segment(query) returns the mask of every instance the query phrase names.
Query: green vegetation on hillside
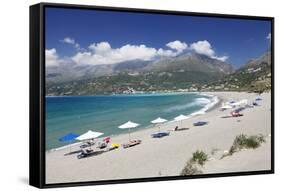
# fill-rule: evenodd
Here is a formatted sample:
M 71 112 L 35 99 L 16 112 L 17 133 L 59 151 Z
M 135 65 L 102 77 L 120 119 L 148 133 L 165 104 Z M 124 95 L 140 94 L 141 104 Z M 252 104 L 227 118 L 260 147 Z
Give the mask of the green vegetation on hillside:
M 47 83 L 46 90 L 48 95 L 97 95 L 101 94 L 105 95 L 115 93 L 115 94 L 144 92 L 163 91 L 176 91 L 180 89 L 189 90 L 197 90 L 196 88 L 201 86 L 211 81 L 217 80 L 222 77 L 222 74 L 214 73 L 206 73 L 194 71 L 195 72 L 189 72 L 178 71 L 174 72 L 153 72 L 132 74 L 124 73 L 120 73 L 116 75 L 108 76 L 104 76 L 91 79 L 87 79 L 77 80 L 72 82 L 56 83 Z
M 268 51 L 258 58 L 251 60 L 236 71 L 234 73 L 230 74 L 219 80 L 208 84 L 205 89 L 213 91 L 244 91 L 260 93 L 271 90 L 271 53 L 272 52 Z
M 265 91 L 270 91 L 271 87 L 271 69 L 270 50 L 257 59 L 252 60 L 234 72 L 231 72 L 231 67 L 225 63 L 221 62 L 202 56 L 197 55 L 181 57 L 174 60 L 168 60 L 156 62 L 149 65 L 145 65 L 141 71 L 133 71 L 129 70 L 122 65 L 123 71 L 102 76 L 95 77 L 90 75 L 86 77 L 81 77 L 71 81 L 47 81 L 46 86 L 46 91 L 48 96 L 71 95 L 98 95 L 121 94 L 155 92 L 160 91 L 162 92 L 177 91 L 244 91 L 261 93 Z

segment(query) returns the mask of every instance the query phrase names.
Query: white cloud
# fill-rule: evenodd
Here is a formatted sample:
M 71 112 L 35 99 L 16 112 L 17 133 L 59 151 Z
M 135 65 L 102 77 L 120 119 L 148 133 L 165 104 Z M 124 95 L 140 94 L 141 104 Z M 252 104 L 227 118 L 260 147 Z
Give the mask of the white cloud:
M 69 64 L 74 62 L 67 57 L 61 58 L 60 57 L 57 52 L 55 48 L 51 48 L 53 49 L 46 49 L 45 52 L 45 63 L 47 67 L 52 67 L 59 66 L 63 64 Z
M 225 61 L 230 57 L 227 56 L 223 56 L 217 57 L 219 56 L 213 56 L 212 58 L 219 60 L 224 62 Z
M 176 40 L 177 41 L 170 42 L 166 44 L 166 46 L 172 49 L 174 49 L 178 51 L 178 52 L 182 52 L 183 50 L 187 49 L 188 46 L 187 45 L 185 42 L 183 42 Z
M 191 44 L 190 49 L 195 51 L 196 53 L 205 55 L 211 58 L 216 59 L 222 61 L 224 61 L 228 59 L 228 56 L 222 56 L 220 57 L 216 55 L 214 49 L 213 51 L 211 44 L 206 40 L 202 40 L 204 41 L 198 41 L 196 42 Z
M 167 46 L 175 50 L 165 50 L 161 48 L 159 49 L 148 47 L 142 44 L 140 45 L 133 45 L 129 44 L 122 46 L 119 48 L 112 48 L 109 42 L 94 43 L 89 46 L 89 50 L 84 52 L 79 52 L 71 58 L 77 63 L 80 64 L 89 64 L 93 65 L 108 64 L 113 64 L 127 61 L 136 60 L 140 60 L 147 61 L 152 60 L 158 57 L 171 57 L 176 56 L 180 53 L 187 48 L 186 43 L 182 43 L 179 41 L 175 41 L 167 44 Z
M 266 37 L 267 40 L 271 41 L 271 33 L 269 33 Z
M 191 49 L 200 54 L 206 55 L 207 56 L 212 57 L 215 53 L 211 46 L 211 45 L 208 41 L 204 40 L 205 41 L 199 41 L 191 44 Z
M 87 49 L 79 48 L 75 55 L 61 59 L 58 55 L 55 49 L 46 49 L 46 60 L 47 66 L 57 66 L 57 65 L 69 62 L 73 62 L 77 64 L 88 65 L 94 65 L 113 64 L 128 61 L 136 60 L 149 61 L 154 60 L 161 57 L 174 57 L 180 54 L 185 50 L 192 50 L 200 54 L 203 54 L 210 57 L 219 60 L 224 61 L 229 57 L 225 56 L 218 57 L 212 48 L 211 44 L 205 40 L 196 42 L 191 44 L 189 49 L 187 43 L 176 40 L 165 44 L 169 49 L 158 48 L 148 47 L 143 44 L 137 45 L 127 44 L 123 46 L 117 48 L 113 48 L 110 43 L 105 41 L 97 43 L 93 43 L 89 45 Z M 74 45 L 77 44 L 74 39 L 67 37 L 62 42 Z
M 164 57 L 173 57 L 178 55 L 179 53 L 180 52 L 175 52 L 171 50 L 165 50 L 161 48 L 157 50 L 157 55 L 161 57 L 161 56 Z
M 65 37 L 63 40 L 63 42 L 70 44 L 75 44 L 75 40 L 69 37 Z
M 61 42 L 72 45 L 77 49 L 80 49 L 80 47 L 79 43 L 76 42 L 75 39 L 69 37 L 65 37 L 62 41 L 61 39 Z
M 103 53 L 107 52 L 111 50 L 111 45 L 107 42 L 102 42 L 98 43 L 94 43 L 89 46 L 89 49 L 98 53 Z
M 46 66 L 58 66 L 60 64 L 60 60 L 58 55 L 56 51 L 57 50 L 53 48 L 51 49 L 47 49 L 45 50 Z
M 90 45 L 89 47 L 90 51 L 83 52 L 79 52 L 74 56 L 72 58 L 76 63 L 81 64 L 89 64 L 93 65 L 108 64 L 112 64 L 127 61 L 133 60 L 137 60 L 137 59 L 146 61 L 150 60 L 154 57 L 156 53 L 156 49 L 147 47 L 144 45 L 132 45 L 128 44 L 119 48 L 113 49 L 108 42 L 101 42 L 101 43 L 94 44 L 96 43 Z

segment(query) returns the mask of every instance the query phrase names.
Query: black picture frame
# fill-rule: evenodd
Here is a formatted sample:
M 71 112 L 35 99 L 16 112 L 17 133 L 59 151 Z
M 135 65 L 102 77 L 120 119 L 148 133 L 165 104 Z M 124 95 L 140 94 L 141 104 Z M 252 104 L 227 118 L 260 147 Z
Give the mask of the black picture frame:
M 242 15 L 221 14 L 207 13 L 201 13 L 177 11 L 163 10 L 141 9 L 96 6 L 80 5 L 66 4 L 44 3 L 34 5 L 30 6 L 30 87 L 30 132 L 29 147 L 30 151 L 29 156 L 29 184 L 36 187 L 41 188 L 66 187 L 71 186 L 99 185 L 104 184 L 129 183 L 155 181 L 162 181 L 186 179 L 205 178 L 218 177 L 237 176 L 266 174 L 270 174 L 274 173 L 274 92 L 274 17 L 266 17 Z M 222 18 L 235 19 L 265 20 L 271 22 L 271 37 L 272 41 L 271 46 L 271 58 L 272 62 L 271 67 L 272 72 L 271 81 L 272 86 L 271 93 L 271 109 L 272 113 L 271 118 L 271 169 L 263 171 L 235 172 L 212 174 L 206 174 L 186 176 L 175 176 L 133 179 L 111 180 L 98 181 L 82 182 L 46 184 L 45 179 L 45 50 L 45 8 L 52 7 L 70 9 L 77 9 L 98 10 L 124 12 L 161 14 L 170 15 L 178 15 L 189 16 Z

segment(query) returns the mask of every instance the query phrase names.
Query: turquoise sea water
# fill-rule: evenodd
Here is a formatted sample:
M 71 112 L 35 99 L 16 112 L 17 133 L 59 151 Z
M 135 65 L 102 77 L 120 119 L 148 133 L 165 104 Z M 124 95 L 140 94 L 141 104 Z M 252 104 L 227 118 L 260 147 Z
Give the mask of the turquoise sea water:
M 82 134 L 89 130 L 103 132 L 105 136 L 126 133 L 126 130 L 122 130 L 117 127 L 129 120 L 141 124 L 136 130 L 146 127 L 150 125 L 150 121 L 158 117 L 164 118 L 168 120 L 173 120 L 173 118 L 181 114 L 188 115 L 201 109 L 207 106 L 211 103 L 211 98 L 207 96 L 193 93 L 179 93 L 175 94 L 152 94 L 130 95 L 95 96 L 75 96 L 53 97 L 46 97 L 46 150 L 63 146 L 70 143 L 62 143 L 58 141 L 60 137 L 70 132 L 78 134 Z

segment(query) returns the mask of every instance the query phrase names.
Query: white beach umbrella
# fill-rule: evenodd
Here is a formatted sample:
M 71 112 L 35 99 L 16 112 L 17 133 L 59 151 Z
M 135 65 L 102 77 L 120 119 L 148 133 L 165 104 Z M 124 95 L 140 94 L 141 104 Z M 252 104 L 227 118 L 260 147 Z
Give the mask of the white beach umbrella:
M 76 140 L 82 141 L 89 140 L 96 138 L 104 134 L 104 133 L 99 132 L 95 132 L 90 130 L 89 131 L 83 134 L 76 138 Z
M 176 121 L 180 121 L 190 118 L 186 116 L 181 114 L 181 115 L 178 116 L 173 119 Z
M 176 121 L 180 121 L 182 126 L 182 121 L 188 119 L 189 117 L 181 114 L 181 115 L 178 116 L 173 119 Z
M 123 129 L 128 129 L 129 137 L 129 142 L 130 140 L 130 129 L 133 128 L 134 128 L 140 125 L 140 124 L 135 123 L 130 121 L 127 122 L 119 126 L 118 127 L 118 128 Z
M 156 125 L 157 124 L 161 124 L 167 122 L 167 120 L 160 117 L 158 117 L 158 118 L 152 121 L 151 122 L 151 123 Z M 160 131 L 160 125 L 158 126 L 159 128 L 159 133 Z
M 152 121 L 151 122 L 151 123 L 156 124 L 167 122 L 167 120 L 160 117 L 158 117 L 158 118 Z

